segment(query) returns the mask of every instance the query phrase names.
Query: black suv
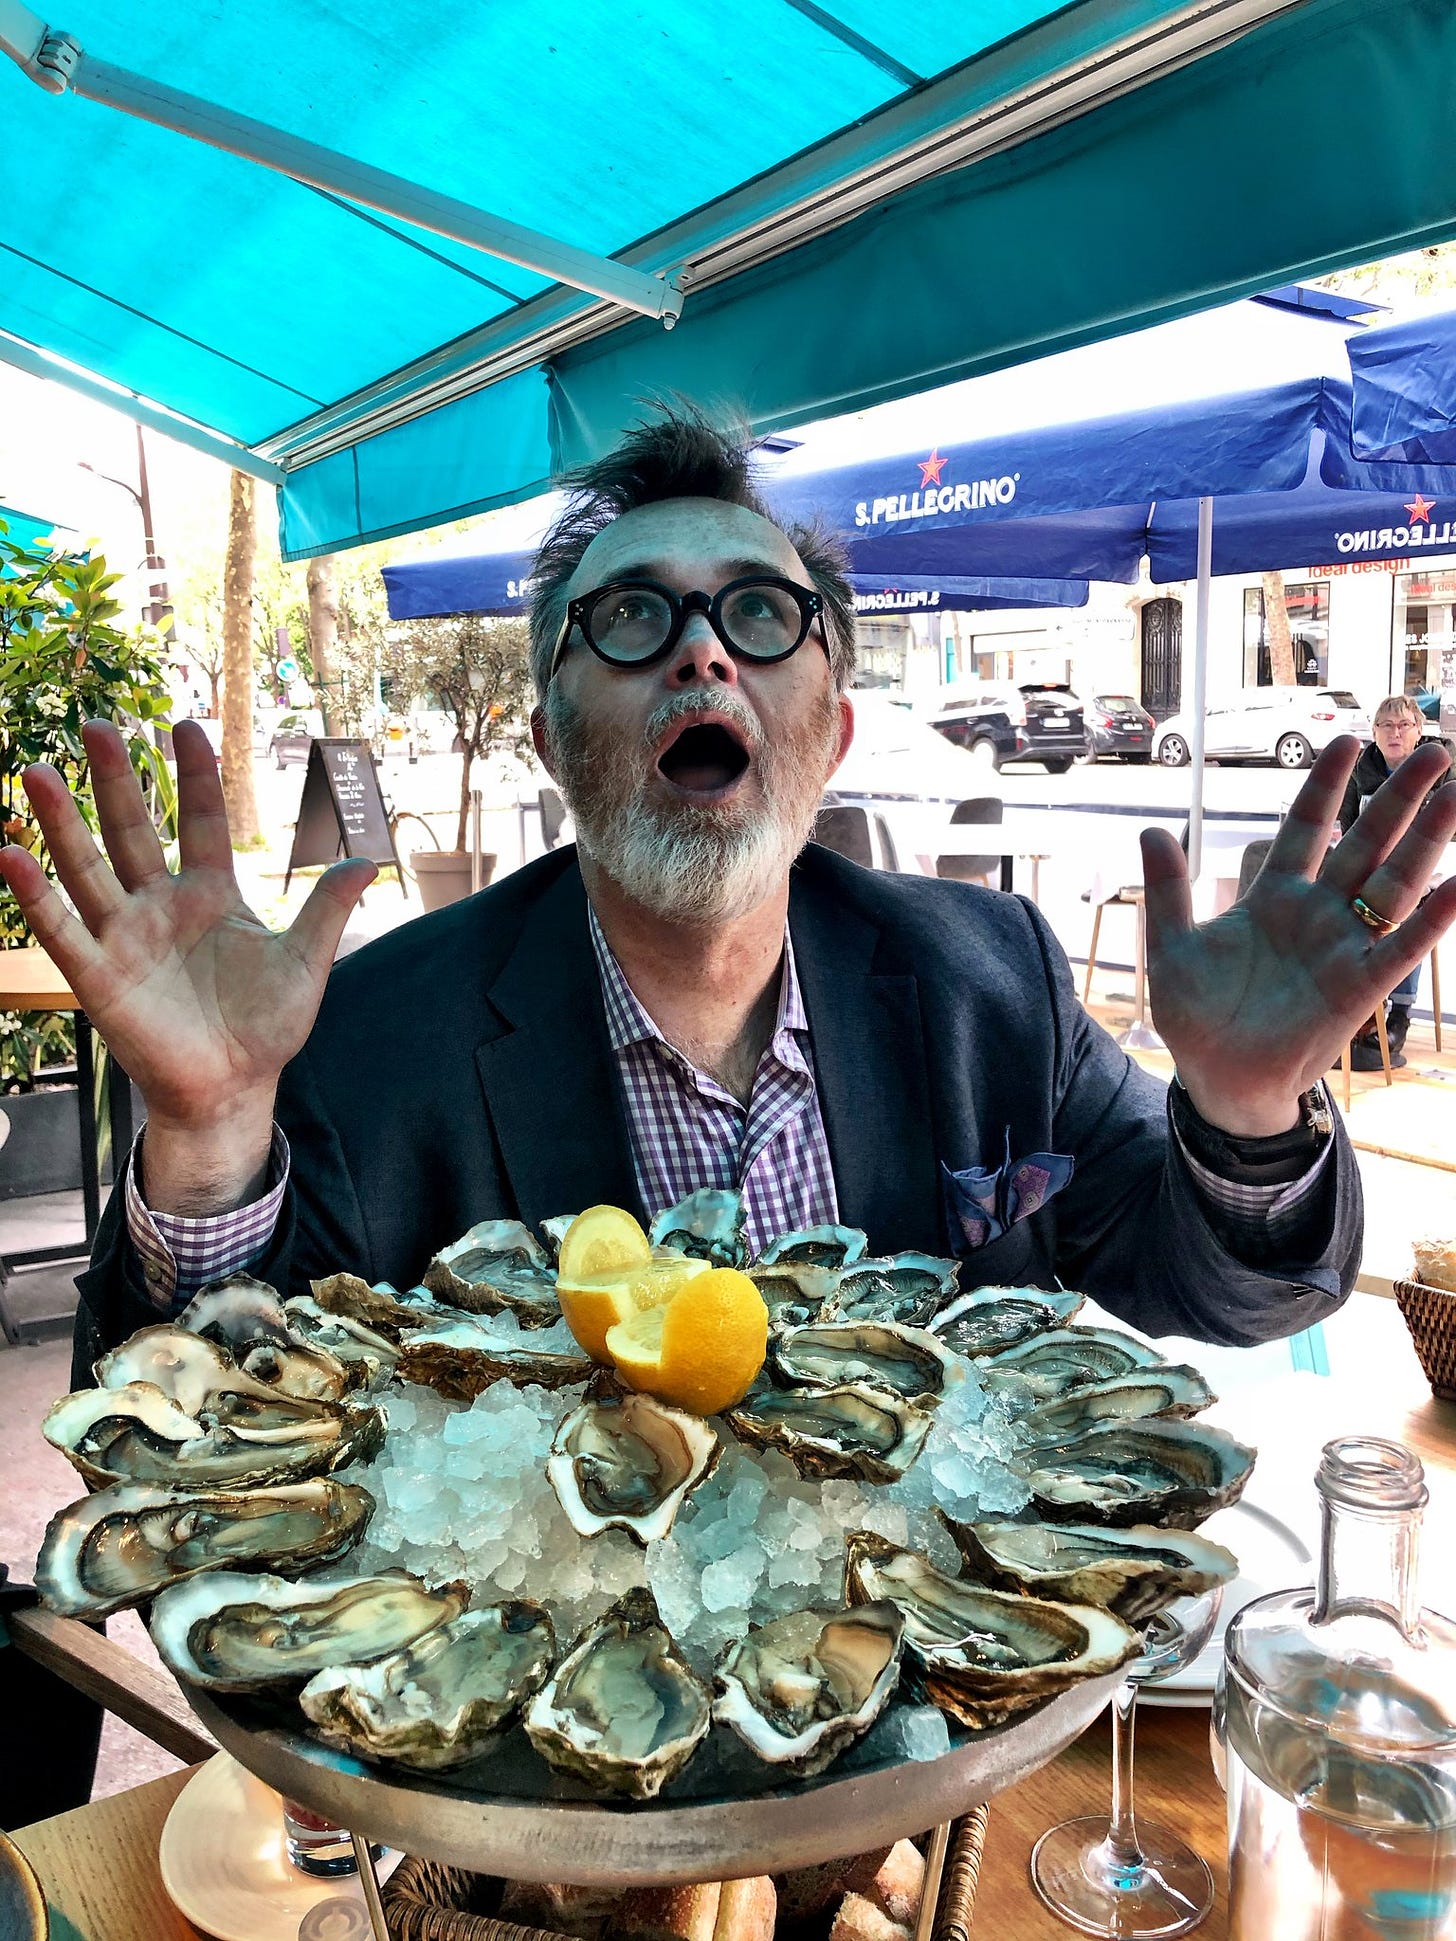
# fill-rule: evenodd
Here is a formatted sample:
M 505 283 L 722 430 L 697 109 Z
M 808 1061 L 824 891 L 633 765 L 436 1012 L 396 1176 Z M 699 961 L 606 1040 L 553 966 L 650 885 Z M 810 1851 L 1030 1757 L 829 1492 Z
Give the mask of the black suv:
M 1066 773 L 1077 758 L 1085 756 L 1089 746 L 1082 703 L 1065 684 L 1030 683 L 1020 686 L 986 684 L 945 707 L 931 719 L 931 725 L 955 745 L 965 748 L 986 765 L 999 769 L 1005 762 L 1038 761 L 1052 774 Z

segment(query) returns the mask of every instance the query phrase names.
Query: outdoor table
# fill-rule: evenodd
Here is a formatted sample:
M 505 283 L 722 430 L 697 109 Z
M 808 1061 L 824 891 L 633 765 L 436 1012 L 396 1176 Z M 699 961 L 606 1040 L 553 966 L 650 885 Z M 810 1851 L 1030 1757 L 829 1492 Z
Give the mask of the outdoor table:
M 59 970 L 41 947 L 33 945 L 0 951 L 0 1010 L 68 1012 L 74 1014 L 75 1028 L 84 1235 L 81 1243 L 67 1242 L 0 1255 L 0 1326 L 11 1343 L 17 1339 L 3 1289 L 11 1269 L 87 1258 L 101 1214 L 94 1084 L 94 1043 L 91 1023 Z M 131 1084 L 113 1057 L 109 1090 L 109 1116 L 114 1173 L 131 1146 L 133 1135 Z

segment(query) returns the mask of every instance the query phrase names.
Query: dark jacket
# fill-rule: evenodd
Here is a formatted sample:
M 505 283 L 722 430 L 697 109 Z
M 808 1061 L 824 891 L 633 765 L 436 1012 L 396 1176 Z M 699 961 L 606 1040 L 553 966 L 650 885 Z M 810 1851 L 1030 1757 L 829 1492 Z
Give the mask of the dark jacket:
M 1375 794 L 1393 772 L 1378 745 L 1373 742 L 1362 749 L 1346 787 L 1338 814 L 1341 833 L 1347 835 L 1357 819 L 1364 801 Z M 1456 757 L 1456 744 L 1444 739 L 1441 744 L 1451 756 Z M 1444 773 L 1433 786 L 1426 799 L 1448 780 Z
M 1318 1257 L 1264 1273 L 1239 1263 L 1220 1245 L 1167 1131 L 1165 1086 L 1138 1068 L 1078 1005 L 1065 957 L 1034 905 L 969 885 L 864 870 L 812 845 L 793 869 L 789 917 L 843 1222 L 867 1229 L 873 1250 L 954 1251 L 940 1171 L 993 1166 L 1045 1150 L 1075 1157 L 1074 1176 L 1055 1198 L 968 1258 L 966 1284 L 1065 1282 L 1148 1330 L 1246 1344 L 1297 1330 L 1329 1314 L 1354 1282 L 1362 1234 L 1359 1178 L 1342 1128 L 1330 1169 L 1328 1236 Z M 556 851 L 469 900 L 395 930 L 337 965 L 308 1044 L 284 1074 L 277 1113 L 293 1148 L 292 1180 L 270 1252 L 252 1271 L 289 1292 L 340 1269 L 405 1286 L 417 1281 L 434 1251 L 486 1217 L 517 1216 L 532 1224 L 600 1202 L 640 1207 L 574 850 Z M 157 1316 L 147 1300 L 114 1193 L 88 1270 L 80 1279 L 76 1366 Z

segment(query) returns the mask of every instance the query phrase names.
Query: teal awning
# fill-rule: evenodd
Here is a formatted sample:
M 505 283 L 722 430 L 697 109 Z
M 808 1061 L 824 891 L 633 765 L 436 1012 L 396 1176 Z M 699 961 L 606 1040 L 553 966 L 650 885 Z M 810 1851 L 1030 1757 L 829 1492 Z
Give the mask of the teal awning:
M 73 550 L 71 543 L 80 539 L 72 529 L 40 516 L 25 512 L 0 501 L 0 522 L 5 530 L 0 536 L 11 544 L 30 550 L 42 545 L 52 551 Z
M 712 9 L 677 0 L 501 0 L 470 8 L 339 0 L 248 0 L 168 10 L 134 0 L 77 0 L 49 24 L 15 0 L 0 0 L 0 97 L 6 140 L 6 217 L 0 251 L 0 357 L 93 389 L 280 484 L 284 551 L 294 558 L 420 527 L 538 493 L 555 470 L 609 444 L 648 394 L 672 390 L 741 408 L 758 430 L 790 426 L 1198 308 L 1221 298 L 1456 235 L 1456 11 L 1444 0 L 1081 0 L 1052 11 L 1043 0 L 923 0 L 899 10 L 855 0 L 750 0 Z

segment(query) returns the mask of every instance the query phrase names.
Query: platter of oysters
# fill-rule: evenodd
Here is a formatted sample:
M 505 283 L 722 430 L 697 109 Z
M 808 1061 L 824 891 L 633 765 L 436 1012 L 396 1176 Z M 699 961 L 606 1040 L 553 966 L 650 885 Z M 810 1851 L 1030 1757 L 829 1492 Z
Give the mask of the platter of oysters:
M 452 1863 L 542 1880 L 692 1879 L 810 1864 L 947 1818 L 1053 1757 L 1101 1710 L 1153 1613 L 1235 1575 L 1237 1561 L 1196 1527 L 1243 1492 L 1255 1453 L 1198 1416 L 1215 1399 L 1199 1373 L 1122 1330 L 1078 1325 L 1082 1296 L 1062 1289 L 960 1288 L 961 1263 L 912 1254 L 870 1258 L 865 1234 L 839 1226 L 783 1235 L 751 1259 L 738 1195 L 705 1188 L 651 1223 L 651 1272 L 706 1288 L 713 1268 L 756 1290 L 765 1311 L 762 1365 L 731 1405 L 706 1415 L 639 1386 L 576 1316 L 562 1257 L 574 1220 L 483 1222 L 439 1254 L 407 1291 L 337 1272 L 294 1299 L 241 1275 L 203 1289 L 174 1321 L 144 1328 L 95 1364 L 96 1385 L 57 1401 L 43 1425 L 89 1492 L 52 1518 L 36 1567 L 50 1609 L 84 1620 L 145 1606 L 158 1651 L 210 1731 L 260 1778 L 358 1831 Z

